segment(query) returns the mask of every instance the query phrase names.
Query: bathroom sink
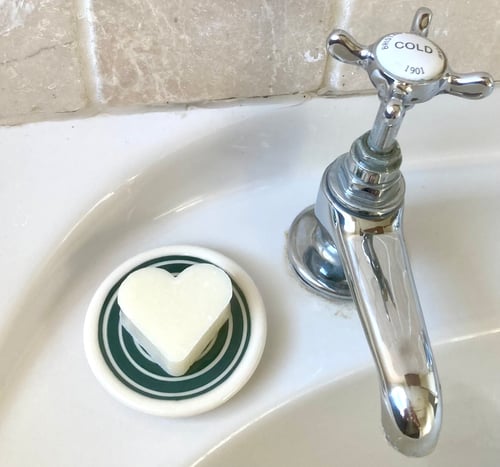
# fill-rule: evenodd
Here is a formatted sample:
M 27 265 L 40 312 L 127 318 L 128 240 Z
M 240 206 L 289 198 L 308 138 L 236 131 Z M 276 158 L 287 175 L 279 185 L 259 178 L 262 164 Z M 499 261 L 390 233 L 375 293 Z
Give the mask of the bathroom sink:
M 195 109 L 181 115 L 160 113 L 131 116 L 113 116 L 0 129 L 7 153 L 0 182 L 5 207 L 0 256 L 4 292 L 0 305 L 0 465 L 19 466 L 158 465 L 305 465 L 357 465 L 362 457 L 401 466 L 405 459 L 387 446 L 380 427 L 378 391 L 367 344 L 352 302 L 327 300 L 311 293 L 297 280 L 286 259 L 286 232 L 297 213 L 314 202 L 321 174 L 332 158 L 346 151 L 354 139 L 370 127 L 378 104 L 374 96 L 338 99 L 307 99 L 238 108 Z M 413 270 L 442 381 L 444 406 L 442 442 L 431 456 L 417 461 L 425 465 L 470 465 L 471 455 L 481 465 L 494 465 L 500 443 L 493 426 L 499 409 L 500 365 L 496 360 L 500 345 L 500 252 L 497 236 L 500 226 L 500 134 L 498 130 L 500 93 L 478 103 L 440 98 L 410 112 L 400 138 L 406 184 L 405 233 Z M 265 350 L 256 372 L 240 392 L 215 410 L 188 418 L 160 418 L 136 412 L 112 398 L 96 381 L 85 359 L 82 338 L 83 324 L 89 301 L 100 283 L 117 265 L 143 251 L 174 244 L 192 244 L 217 250 L 236 261 L 254 280 L 263 297 L 267 312 L 268 332 Z
M 277 409 L 230 438 L 195 464 L 200 467 L 237 465 L 241 467 L 285 465 L 291 467 L 296 466 L 313 465 L 318 467 L 336 465 L 345 467 L 365 465 L 404 466 L 496 466 L 500 457 L 500 434 L 497 428 L 500 415 L 500 376 L 498 358 L 500 351 L 500 331 L 476 336 L 470 336 L 435 347 L 446 403 L 443 426 L 438 446 L 431 455 L 418 459 L 404 458 L 385 442 L 379 420 L 378 382 L 373 369 L 361 371 L 316 389 Z

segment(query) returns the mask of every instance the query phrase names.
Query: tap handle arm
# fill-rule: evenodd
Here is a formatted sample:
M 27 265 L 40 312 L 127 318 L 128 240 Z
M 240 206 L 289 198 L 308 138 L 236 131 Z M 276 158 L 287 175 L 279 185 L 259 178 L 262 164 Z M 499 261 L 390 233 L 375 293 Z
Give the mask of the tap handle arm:
M 327 50 L 331 56 L 344 63 L 355 65 L 365 66 L 369 61 L 373 60 L 373 54 L 369 48 L 360 44 L 349 34 L 345 30 L 337 29 L 331 33 L 327 41 Z
M 420 7 L 417 11 L 414 16 L 411 27 L 411 33 L 419 35 L 423 37 L 427 37 L 428 35 L 430 25 L 432 18 L 432 14 L 431 10 L 425 7 Z
M 479 73 L 450 73 L 447 79 L 447 84 L 442 92 L 453 95 L 470 99 L 480 99 L 489 95 L 492 91 L 494 87 L 494 82 L 492 77 L 487 73 L 477 72 Z

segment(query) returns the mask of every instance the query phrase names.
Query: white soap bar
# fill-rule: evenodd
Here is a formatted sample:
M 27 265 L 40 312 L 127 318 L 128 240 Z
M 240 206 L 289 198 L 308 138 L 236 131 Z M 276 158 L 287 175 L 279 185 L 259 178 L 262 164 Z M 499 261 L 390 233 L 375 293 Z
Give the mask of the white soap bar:
M 121 320 L 123 325 L 150 355 L 153 360 L 172 376 L 180 376 L 186 373 L 229 317 L 232 292 L 231 280 L 223 270 L 210 264 L 197 264 L 187 268 L 176 277 L 164 270 L 154 267 L 143 268 L 132 273 L 123 281 L 118 292 L 118 303 L 121 309 Z

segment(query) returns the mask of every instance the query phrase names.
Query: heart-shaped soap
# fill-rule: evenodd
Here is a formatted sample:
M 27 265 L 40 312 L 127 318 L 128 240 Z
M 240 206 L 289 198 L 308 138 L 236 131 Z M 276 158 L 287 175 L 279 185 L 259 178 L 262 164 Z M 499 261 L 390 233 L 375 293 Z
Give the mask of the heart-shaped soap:
M 161 268 L 149 267 L 132 272 L 122 283 L 118 292 L 118 303 L 121 309 L 121 321 L 123 325 L 159 365 L 172 376 L 180 376 L 186 373 L 191 365 L 197 360 L 210 341 L 229 317 L 232 288 L 231 280 L 223 270 L 211 264 L 197 264 L 188 267 L 176 277 Z

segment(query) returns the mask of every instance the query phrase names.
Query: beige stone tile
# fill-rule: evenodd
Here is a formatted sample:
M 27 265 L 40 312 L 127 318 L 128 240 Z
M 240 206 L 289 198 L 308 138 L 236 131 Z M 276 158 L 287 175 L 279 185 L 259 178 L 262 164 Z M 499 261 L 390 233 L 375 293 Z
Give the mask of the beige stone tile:
M 97 95 L 102 102 L 114 106 L 195 102 L 227 98 L 277 95 L 313 91 L 319 87 L 324 76 L 326 35 L 331 26 L 331 16 L 335 1 L 317 0 L 306 2 L 295 0 L 133 0 L 91 0 L 93 48 L 97 73 Z
M 53 118 L 56 114 L 75 111 L 86 105 L 85 94 L 80 71 L 79 55 L 76 37 L 72 2 L 67 0 L 11 0 L 0 3 L 0 123 L 18 123 L 43 118 Z
M 360 43 L 371 44 L 384 35 L 393 32 L 408 31 L 415 11 L 421 6 L 428 6 L 434 13 L 428 37 L 439 45 L 447 56 L 451 68 L 458 72 L 487 71 L 493 75 L 495 79 L 500 79 L 500 63 L 498 51 L 500 47 L 500 0 L 487 0 L 480 2 L 468 0 L 430 0 L 426 2 L 411 0 L 397 0 L 389 2 L 382 0 L 369 2 L 362 0 L 346 0 L 337 13 L 332 28 L 343 28 L 353 35 Z M 354 66 L 339 63 L 329 57 L 327 70 L 325 91 L 331 93 L 352 93 L 372 91 L 373 87 L 366 76 L 365 72 Z

